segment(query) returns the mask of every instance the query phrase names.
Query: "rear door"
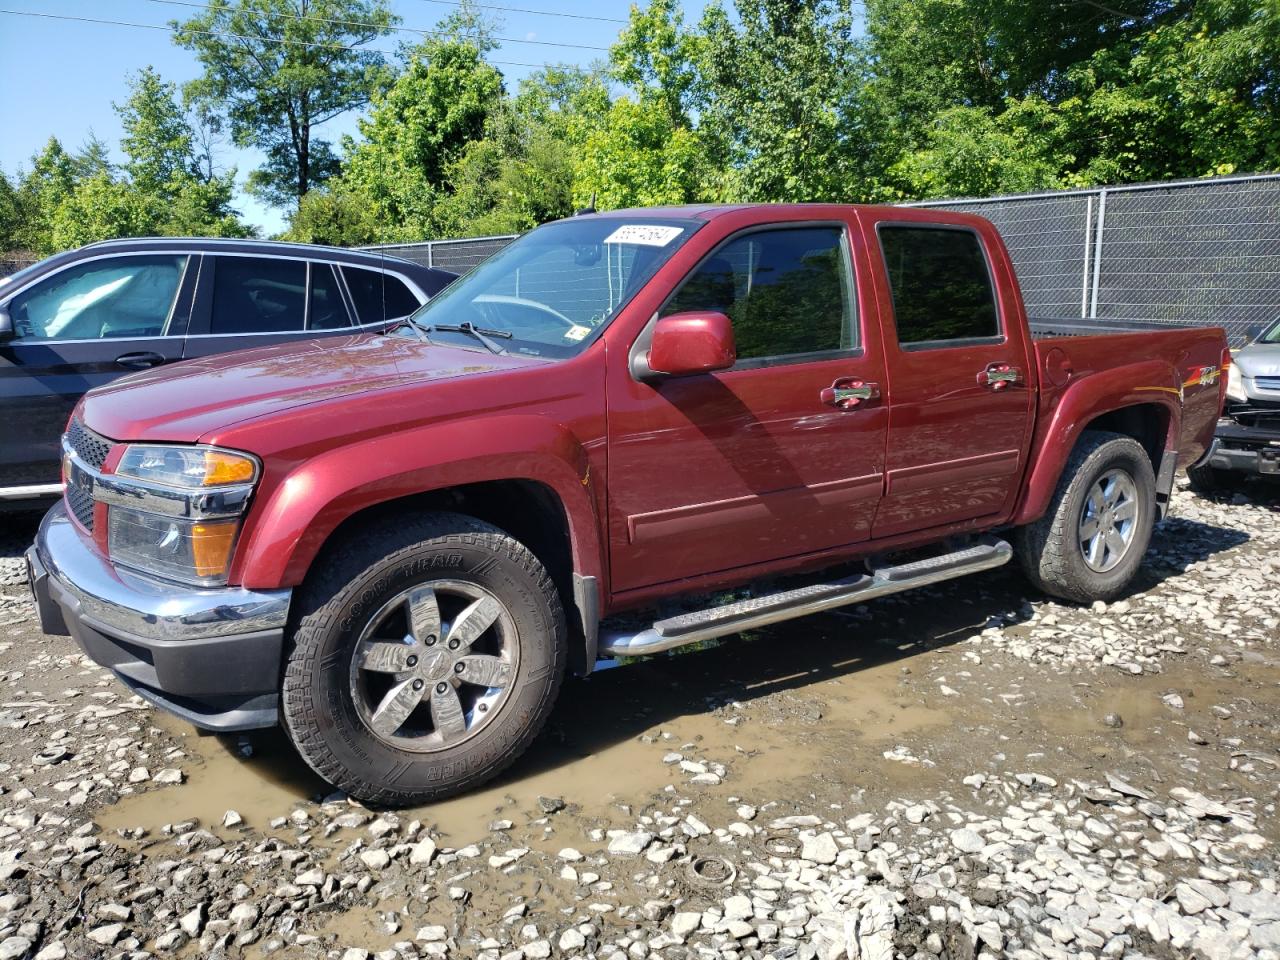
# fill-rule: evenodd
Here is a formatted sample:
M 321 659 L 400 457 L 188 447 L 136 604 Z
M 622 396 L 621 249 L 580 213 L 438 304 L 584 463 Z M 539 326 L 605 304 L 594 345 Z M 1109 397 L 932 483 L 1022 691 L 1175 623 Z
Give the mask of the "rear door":
M 352 332 L 351 315 L 334 267 L 326 262 L 284 257 L 221 254 L 206 255 L 184 356 L 193 358 L 269 344 Z
M 0 499 L 20 497 L 20 487 L 52 487 L 60 481 L 60 438 L 74 405 L 85 392 L 131 372 L 180 360 L 199 258 L 182 253 L 151 253 L 107 256 L 77 262 L 9 295 L 3 303 L 14 321 L 15 338 L 0 345 Z
M 988 521 L 1012 510 L 1024 464 L 1034 408 L 1034 395 L 1027 382 L 1032 357 L 1013 288 L 997 283 L 984 236 L 971 226 L 939 224 L 912 212 L 863 212 L 868 247 L 880 254 L 872 258 L 883 311 L 888 381 L 891 385 L 886 466 L 886 492 L 874 519 L 873 536 L 879 538 L 947 525 Z
M 852 257 L 860 241 L 847 222 L 796 222 L 749 229 L 728 238 L 711 251 L 672 294 L 659 316 L 702 309 L 727 313 L 734 325 L 739 361 L 728 371 L 642 383 L 613 366 L 608 381 L 609 495 L 612 583 L 616 592 L 795 556 L 867 539 L 881 491 L 887 410 L 879 398 L 836 406 L 830 387 L 858 382 L 878 390 L 884 373 L 874 309 L 855 280 Z

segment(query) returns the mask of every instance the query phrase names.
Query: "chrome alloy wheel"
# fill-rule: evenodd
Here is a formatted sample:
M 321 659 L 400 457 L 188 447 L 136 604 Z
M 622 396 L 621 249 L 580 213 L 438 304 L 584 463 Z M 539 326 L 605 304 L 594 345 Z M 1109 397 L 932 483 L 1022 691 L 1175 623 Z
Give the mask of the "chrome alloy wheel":
M 431 752 L 453 747 L 475 736 L 501 709 L 507 699 L 519 665 L 519 645 L 513 619 L 504 604 L 485 588 L 468 581 L 438 580 L 415 586 L 388 600 L 369 621 L 355 646 L 350 667 L 350 692 L 361 721 L 377 738 L 401 750 Z
M 1079 523 L 1078 538 L 1084 559 L 1088 567 L 1097 572 L 1108 572 L 1119 564 L 1131 547 L 1137 531 L 1139 507 L 1137 486 L 1129 473 L 1121 469 L 1112 469 L 1105 473 L 1091 488 Z

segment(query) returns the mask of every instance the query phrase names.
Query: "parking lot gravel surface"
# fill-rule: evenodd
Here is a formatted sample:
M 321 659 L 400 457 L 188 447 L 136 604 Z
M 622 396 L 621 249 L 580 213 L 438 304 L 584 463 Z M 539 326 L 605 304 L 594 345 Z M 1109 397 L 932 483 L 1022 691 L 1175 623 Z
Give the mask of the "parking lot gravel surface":
M 1210 500 L 1179 490 L 1129 597 L 1089 608 L 1056 603 L 1031 591 L 1013 567 L 756 632 L 702 649 L 607 669 L 565 686 L 554 717 L 534 750 L 493 785 L 452 801 L 412 810 L 370 810 L 333 792 L 308 772 L 277 733 L 239 739 L 204 737 L 147 706 L 80 654 L 72 641 L 39 634 L 20 559 L 36 518 L 0 515 L 0 960 L 111 957 L 483 958 L 487 960 L 701 958 L 1280 958 L 1280 487 L 1258 485 Z

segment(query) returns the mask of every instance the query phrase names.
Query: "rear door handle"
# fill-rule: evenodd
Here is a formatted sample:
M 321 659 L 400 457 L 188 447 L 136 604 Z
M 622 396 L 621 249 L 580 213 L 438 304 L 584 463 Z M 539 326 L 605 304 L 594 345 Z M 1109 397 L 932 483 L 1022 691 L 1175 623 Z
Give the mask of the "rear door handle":
M 138 370 L 150 368 L 165 363 L 165 358 L 156 352 L 136 352 L 127 353 L 117 357 L 115 361 L 117 365 L 130 369 Z
M 1021 372 L 1010 364 L 1002 362 L 996 362 L 990 364 L 976 376 L 979 385 L 987 387 L 994 391 L 1001 391 L 1022 380 Z
M 842 378 L 835 381 L 832 386 L 820 390 L 820 399 L 822 403 L 842 409 L 853 409 L 866 402 L 878 399 L 881 395 L 879 384 L 852 378 Z

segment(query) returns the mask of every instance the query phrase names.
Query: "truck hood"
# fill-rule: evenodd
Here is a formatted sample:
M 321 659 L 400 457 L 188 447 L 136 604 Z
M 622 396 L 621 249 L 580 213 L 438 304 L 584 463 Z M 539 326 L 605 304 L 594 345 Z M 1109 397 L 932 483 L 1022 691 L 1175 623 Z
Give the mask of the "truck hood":
M 1254 343 L 1239 351 L 1232 361 L 1239 367 L 1242 375 L 1249 378 L 1255 378 L 1259 376 L 1280 376 L 1280 343 Z
M 341 396 L 529 366 L 546 361 L 434 344 L 395 335 L 362 334 L 345 337 L 292 342 L 193 360 L 123 378 L 87 394 L 82 403 L 82 420 L 93 430 L 111 439 L 193 442 L 212 431 L 237 423 Z

